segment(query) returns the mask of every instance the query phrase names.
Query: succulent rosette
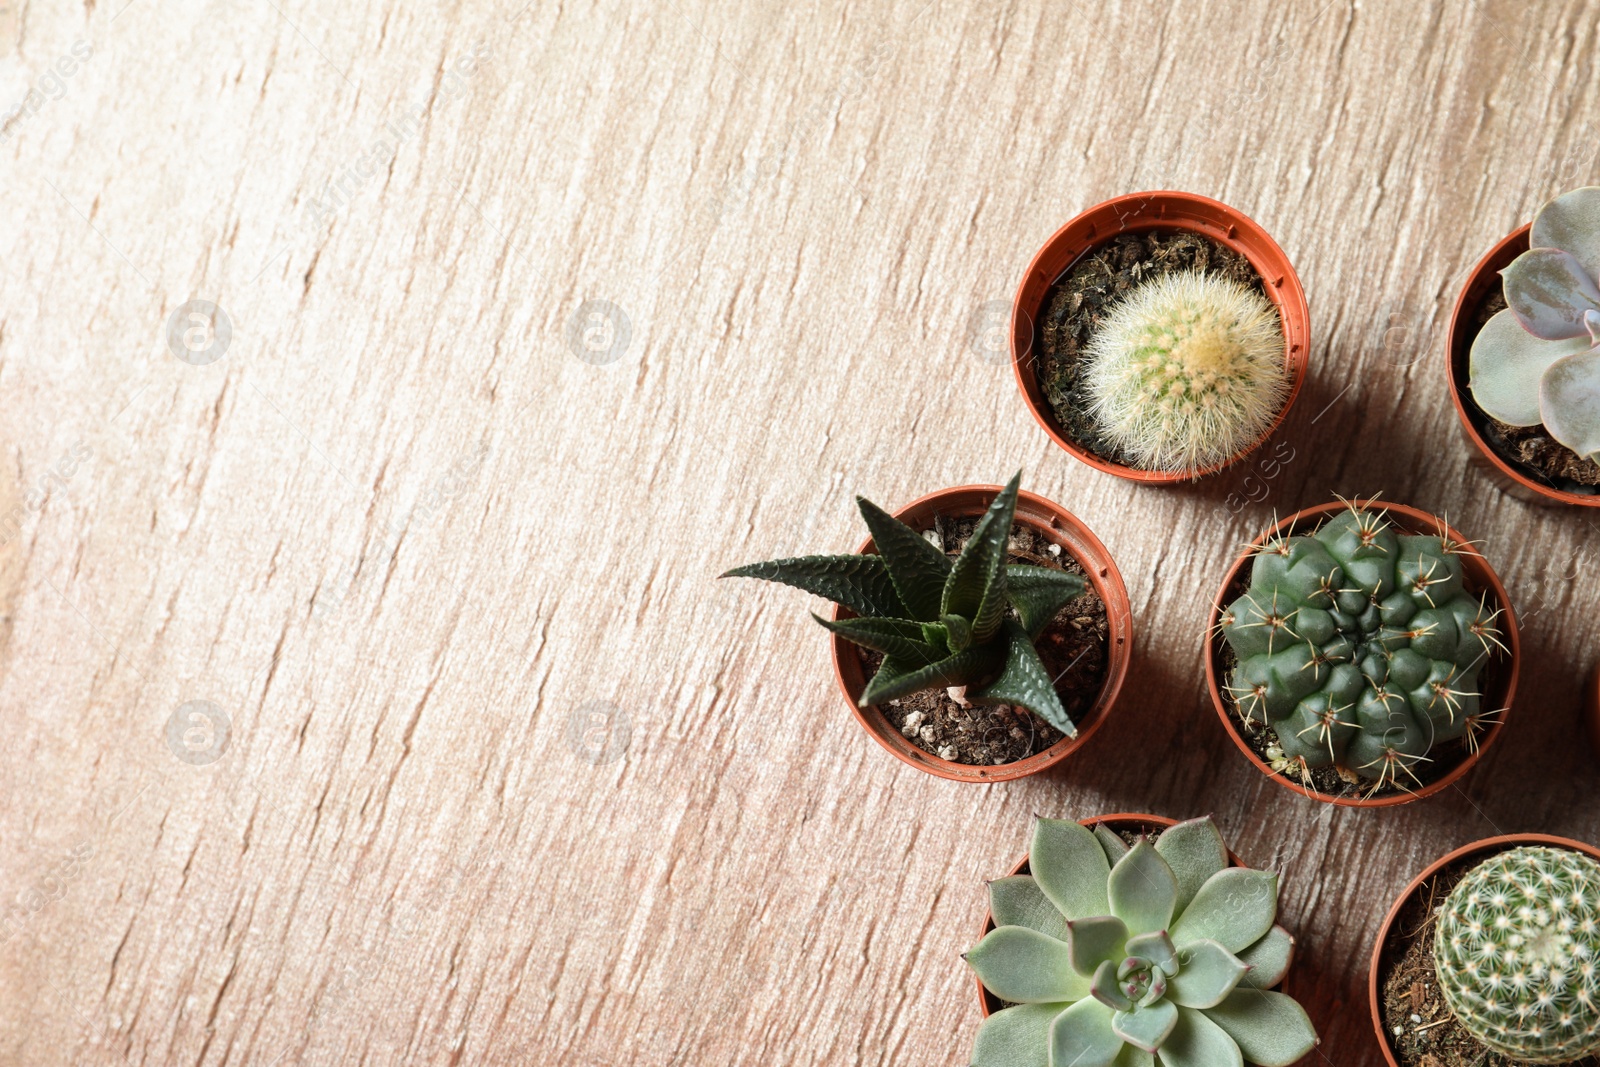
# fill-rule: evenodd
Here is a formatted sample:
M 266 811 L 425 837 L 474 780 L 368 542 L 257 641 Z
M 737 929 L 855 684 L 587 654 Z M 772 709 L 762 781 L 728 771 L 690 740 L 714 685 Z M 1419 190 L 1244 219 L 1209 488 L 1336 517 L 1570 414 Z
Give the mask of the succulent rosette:
M 1558 196 L 1542 208 L 1529 228 L 1530 247 L 1501 272 L 1507 308 L 1489 319 L 1474 341 L 1470 353 L 1470 388 L 1475 403 L 1492 418 L 1513 426 L 1543 426 L 1553 439 L 1584 458 L 1600 458 L 1600 282 L 1600 187 L 1584 187 Z
M 1269 990 L 1287 973 L 1293 950 L 1293 937 L 1276 922 L 1278 882 L 1276 874 L 1230 865 L 1226 846 L 1209 817 L 1176 824 L 1155 839 L 1141 838 L 1131 847 L 1105 825 L 1092 831 L 1072 821 L 1037 819 L 1029 857 L 1030 873 L 989 882 L 991 912 L 996 926 L 964 957 L 990 992 L 1013 1005 L 991 1015 L 979 1029 L 972 1056 L 974 1067 L 1226 1067 L 1288 1067 L 1317 1044 L 1316 1032 L 1302 1007 L 1288 995 Z

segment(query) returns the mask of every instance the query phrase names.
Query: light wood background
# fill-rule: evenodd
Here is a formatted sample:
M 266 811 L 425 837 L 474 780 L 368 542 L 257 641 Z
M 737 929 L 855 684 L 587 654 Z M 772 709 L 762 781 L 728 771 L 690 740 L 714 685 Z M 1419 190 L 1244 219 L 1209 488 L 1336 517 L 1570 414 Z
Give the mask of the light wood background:
M 1527 508 L 1469 468 L 1441 371 L 1447 310 L 1475 258 L 1553 194 L 1600 178 L 1599 10 L 1581 2 L 1331 2 L 728 4 L 615 0 L 317 4 L 294 0 L 0 0 L 0 129 L 0 495 L 17 531 L 0 548 L 0 892 L 12 918 L 0 954 L 0 1062 L 7 1064 L 964 1064 L 979 1015 L 963 951 L 985 911 L 981 883 L 1019 858 L 1030 814 L 1213 813 L 1242 857 L 1284 871 L 1283 911 L 1303 949 L 1291 986 L 1309 1005 L 1333 1067 L 1376 1065 L 1364 987 L 1375 925 L 1403 882 L 1444 849 L 1504 830 L 1600 837 L 1595 761 L 1577 725 L 1579 678 L 1596 658 L 1595 530 L 1582 513 Z M 1499 746 L 1457 790 L 1399 811 L 1332 811 L 1271 786 L 1234 754 L 1205 699 L 1200 653 L 1204 612 L 1236 547 L 1279 511 L 1376 491 L 1440 513 L 1481 539 L 1525 616 L 1523 689 Z M 1116 718 L 1059 775 L 984 788 L 948 784 L 898 764 L 867 739 L 834 689 L 824 638 L 796 591 L 712 578 L 740 561 L 856 545 L 855 492 L 892 508 L 939 486 L 1002 480 L 1020 465 L 1026 485 L 1081 515 L 1120 561 L 1135 608 L 1137 659 Z M 1141 489 L 1091 472 L 1052 447 L 1027 414 L 995 346 L 1019 272 L 1047 234 L 1089 203 L 1161 186 L 1213 195 L 1257 218 L 1289 252 L 1308 290 L 1315 329 L 1311 377 L 1283 435 L 1296 457 L 1266 482 L 1241 469 L 1177 491 Z M 219 303 L 233 330 L 222 357 L 200 366 L 166 323 L 191 298 Z M 215 704 L 227 731 L 180 719 L 169 746 L 166 724 L 189 701 Z

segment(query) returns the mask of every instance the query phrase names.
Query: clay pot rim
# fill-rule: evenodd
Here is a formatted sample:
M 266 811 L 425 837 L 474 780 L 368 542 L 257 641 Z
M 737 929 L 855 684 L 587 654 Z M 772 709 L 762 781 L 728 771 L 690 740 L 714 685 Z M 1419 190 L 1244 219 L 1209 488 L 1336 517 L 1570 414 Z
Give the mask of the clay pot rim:
M 836 683 L 859 723 L 873 739 L 903 763 L 948 780 L 984 784 L 1027 777 L 1052 768 L 1080 749 L 1110 716 L 1119 697 L 1130 664 L 1133 642 L 1131 605 L 1116 561 L 1087 525 L 1063 507 L 1035 493 L 1020 489 L 1015 521 L 1025 523 L 1055 539 L 1087 571 L 1087 579 L 1104 604 L 1107 612 L 1107 673 L 1098 698 L 1081 724 L 1077 738 L 1064 738 L 1039 753 L 1008 764 L 984 767 L 947 761 L 923 751 L 902 738 L 876 706 L 860 707 L 842 668 L 843 655 L 855 655 L 856 647 L 836 633 L 829 636 Z M 923 510 L 957 516 L 979 514 L 1004 487 L 974 484 L 943 489 L 924 495 L 894 512 L 900 520 Z M 1082 558 L 1078 550 L 1055 535 L 1052 518 L 1088 549 L 1089 559 Z M 868 554 L 874 547 L 870 536 L 856 549 L 858 554 Z M 836 620 L 849 615 L 836 604 L 831 617 Z M 982 506 L 963 506 L 961 499 L 984 500 Z
M 1012 364 L 1017 384 L 1031 413 L 1053 443 L 1091 468 L 1137 484 L 1168 485 L 1193 482 L 1224 470 L 1254 453 L 1280 430 L 1300 392 L 1308 372 L 1310 353 L 1310 315 L 1304 289 L 1290 259 L 1267 230 L 1242 212 L 1222 202 L 1202 195 L 1174 190 L 1156 190 L 1119 195 L 1089 207 L 1058 228 L 1032 257 L 1013 297 L 1010 321 Z M 1024 305 L 1024 294 L 1059 245 L 1076 242 L 1071 233 L 1093 215 L 1111 211 L 1119 213 L 1118 226 L 1101 237 L 1090 224 L 1089 245 L 1070 262 L 1118 235 L 1156 229 L 1178 229 L 1196 232 L 1244 256 L 1262 279 L 1264 292 L 1278 310 L 1285 341 L 1285 361 L 1290 371 L 1290 390 L 1271 425 L 1253 442 L 1219 464 L 1197 469 L 1167 471 L 1136 469 L 1093 454 L 1060 432 L 1055 415 L 1040 390 L 1032 356 L 1033 328 L 1043 304 L 1042 298 Z M 1165 217 L 1168 208 L 1175 205 L 1187 210 L 1218 215 L 1228 220 L 1227 229 L 1211 233 L 1188 218 Z M 1262 251 L 1254 254 L 1234 235 L 1239 230 L 1247 232 Z M 1070 268 L 1071 262 L 1045 284 L 1044 293 Z M 1137 204 L 1137 213 L 1128 218 L 1118 209 Z
M 1218 622 L 1227 593 L 1251 557 L 1247 548 L 1230 567 L 1208 613 L 1205 646 L 1206 679 L 1213 706 L 1229 737 L 1250 763 L 1276 784 L 1318 802 L 1346 807 L 1379 808 L 1402 805 L 1429 797 L 1456 783 L 1476 765 L 1505 727 L 1505 715 L 1489 726 L 1475 754 L 1471 754 L 1443 777 L 1412 792 L 1402 792 L 1374 798 L 1323 796 L 1275 771 L 1247 745 L 1235 726 L 1220 687 L 1220 640 Z M 1503 639 L 1509 650 L 1504 706 L 1508 709 L 1513 705 L 1520 668 L 1520 639 L 1515 611 L 1508 594 L 1494 569 L 1484 557 L 1473 552 L 1466 564 L 1483 570 L 1482 590 L 1497 599 L 1504 620 Z M 1449 537 L 1466 544 L 1465 536 L 1438 517 L 1422 510 L 1370 498 L 1350 501 L 1358 505 L 1379 507 L 1390 515 L 1408 518 L 1413 524 L 1407 529 L 1443 530 Z M 1270 527 L 1249 544 L 1253 547 L 1310 519 L 1329 518 L 1349 506 L 1342 500 L 1303 509 Z
M 1155 827 L 1163 830 L 1177 824 L 1181 820 L 1150 814 L 1124 813 L 1114 813 L 1096 817 L 1077 820 L 1079 824 L 1089 828 L 1102 824 L 1110 825 L 1114 830 Z M 974 976 L 982 1018 L 988 1018 L 991 1013 L 988 998 L 992 996 L 983 985 L 980 979 Z M 994 928 L 991 910 L 986 906 L 979 934 L 979 940 Z M 1029 862 L 1030 853 L 1025 853 L 1009 872 L 1008 877 L 1023 873 Z M 1228 854 L 1231 867 L 1247 867 L 1230 848 Z M 1295 951 L 1292 947 L 1290 961 L 1292 970 Z
M 1522 833 L 1499 835 L 1479 840 L 1453 850 L 1431 864 L 1409 882 L 1385 915 L 1370 958 L 1368 987 L 1370 1018 L 1377 1036 L 1380 1049 L 1389 1067 L 1400 1067 L 1383 1022 L 1379 974 L 1383 954 L 1393 926 L 1401 910 L 1426 881 L 1443 868 L 1463 858 L 1482 852 L 1499 852 L 1526 845 L 1548 845 L 1585 853 L 1600 862 L 1600 849 L 1573 839 L 1544 833 Z
M 1495 266 L 1514 246 L 1527 244 L 1532 224 L 1524 224 L 1494 244 L 1473 267 L 1458 293 L 1451 313 L 1445 347 L 1445 377 L 1452 401 L 1465 434 L 1500 475 L 1537 496 L 1553 502 L 1581 507 L 1600 507 L 1600 493 L 1588 496 L 1563 491 L 1543 483 L 1503 457 L 1480 434 L 1468 409 L 1469 398 L 1463 396 L 1457 373 L 1460 367 L 1462 382 L 1466 380 L 1466 367 L 1470 352 L 1468 315 L 1475 309 L 1467 306 L 1467 297 L 1486 273 L 1499 271 Z

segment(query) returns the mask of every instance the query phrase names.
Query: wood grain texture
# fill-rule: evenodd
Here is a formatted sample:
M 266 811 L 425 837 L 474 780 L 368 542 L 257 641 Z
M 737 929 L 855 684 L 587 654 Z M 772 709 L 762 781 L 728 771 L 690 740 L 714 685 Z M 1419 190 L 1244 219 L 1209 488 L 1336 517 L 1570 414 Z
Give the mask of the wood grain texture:
M 1441 369 L 1447 310 L 1473 261 L 1550 195 L 1597 179 L 1596 7 L 1566 2 L 1330 2 L 725 4 L 442 0 L 420 5 L 91 0 L 0 5 L 1 126 L 0 501 L 17 528 L 0 549 L 0 894 L 21 928 L 0 947 L 0 1062 L 8 1064 L 964 1064 L 979 1014 L 962 962 L 985 908 L 981 886 L 1023 851 L 1029 814 L 1213 813 L 1242 857 L 1285 872 L 1283 907 L 1303 949 L 1290 985 L 1310 1006 L 1333 1067 L 1379 1064 L 1365 1005 L 1366 962 L 1381 913 L 1409 877 L 1445 849 L 1504 830 L 1600 838 L 1595 762 L 1578 729 L 1578 686 L 1599 638 L 1591 520 L 1512 501 L 1467 463 Z M 1499 746 L 1457 791 L 1397 811 L 1332 811 L 1271 786 L 1236 756 L 1206 701 L 1200 657 L 1204 612 L 1236 547 L 1278 514 L 1344 494 L 1372 492 L 1446 514 L 1485 546 L 1525 616 L 1523 690 Z M 939 486 L 1001 480 L 1020 465 L 1028 486 L 1082 516 L 1120 561 L 1136 613 L 1136 665 L 1113 721 L 1056 776 L 995 786 L 959 787 L 900 766 L 864 737 L 833 688 L 824 637 L 793 590 L 712 580 L 733 563 L 856 544 L 855 492 L 892 507 Z M 1259 220 L 1296 262 L 1313 307 L 1313 368 L 1283 435 L 1296 457 L 1260 491 L 1240 470 L 1176 491 L 1138 489 L 1080 467 L 1046 442 L 984 342 L 1034 250 L 1068 216 L 1114 194 L 1162 186 L 1216 196 Z M 174 357 L 167 322 L 192 297 L 221 304 L 233 328 L 223 357 L 199 367 Z M 165 726 L 191 700 L 227 716 L 226 748 L 209 764 L 177 759 Z M 608 364 L 576 358 L 619 334 L 586 300 L 622 308 L 629 333 Z

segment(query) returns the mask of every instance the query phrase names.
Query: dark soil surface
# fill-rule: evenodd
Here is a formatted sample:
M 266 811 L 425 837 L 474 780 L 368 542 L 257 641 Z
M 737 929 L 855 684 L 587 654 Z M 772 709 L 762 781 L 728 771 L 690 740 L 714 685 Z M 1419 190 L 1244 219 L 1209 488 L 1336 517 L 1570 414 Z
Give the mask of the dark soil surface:
M 1600 464 L 1582 457 L 1553 440 L 1541 426 L 1515 427 L 1499 422 L 1484 413 L 1473 403 L 1470 390 L 1462 389 L 1461 396 L 1486 442 L 1503 458 L 1535 480 L 1565 492 L 1586 495 L 1593 495 L 1600 486 Z M 1474 338 L 1488 320 L 1507 306 L 1501 289 L 1495 286 L 1480 303 L 1472 317 Z
M 1141 281 L 1186 269 L 1207 271 L 1265 292 L 1263 281 L 1245 257 L 1199 234 L 1184 230 L 1158 230 L 1117 236 L 1082 255 L 1051 288 L 1043 304 L 1042 321 L 1038 323 L 1042 389 L 1065 436 L 1102 459 L 1133 467 L 1132 458 L 1105 439 L 1097 424 L 1086 415 L 1091 402 L 1086 393 L 1082 352 L 1104 316 Z
M 1324 797 L 1339 799 L 1376 799 L 1408 791 L 1390 783 L 1374 791 L 1375 782 L 1348 768 L 1333 766 L 1312 769 L 1309 782 L 1294 770 L 1278 773 L 1295 784 L 1309 788 Z M 1457 739 L 1439 745 L 1427 753 L 1427 759 L 1413 766 L 1414 779 L 1406 778 L 1406 785 L 1412 793 L 1448 775 L 1472 755 L 1464 741 Z M 1236 701 L 1223 689 L 1223 697 L 1232 713 L 1236 730 L 1258 757 L 1269 763 L 1267 749 L 1280 743 L 1274 728 L 1259 721 L 1247 721 Z M 1219 686 L 1224 685 L 1238 662 L 1237 656 L 1219 632 L 1211 637 L 1219 666 Z M 1488 660 L 1480 670 L 1478 692 L 1489 692 L 1510 664 L 1502 652 Z M 1248 589 L 1249 567 L 1228 587 L 1223 604 L 1231 604 Z M 1297 535 L 1314 533 L 1315 527 L 1295 529 Z M 1469 586 L 1466 590 L 1476 596 L 1483 590 Z
M 963 706 L 942 687 L 922 690 L 879 706 L 888 719 L 911 743 L 931 755 L 957 763 L 984 766 L 1006 764 L 1040 753 L 1065 736 L 1027 709 L 1013 705 Z M 1068 603 L 1042 633 L 1035 646 L 1071 720 L 1079 724 L 1098 699 L 1108 668 L 1108 628 L 1106 607 L 1091 586 L 1084 595 Z M 1078 562 L 1043 535 L 1018 522 L 1011 529 L 1008 562 L 1051 567 L 1082 575 L 1086 572 Z M 946 521 L 941 518 L 935 527 L 948 554 L 956 556 L 974 531 L 977 518 Z M 866 675 L 870 677 L 882 662 L 882 653 L 858 648 Z
M 1487 857 L 1481 854 L 1463 859 L 1440 870 L 1407 901 L 1392 926 L 1379 963 L 1379 991 L 1386 1039 L 1401 1067 L 1522 1067 L 1524 1061 L 1512 1060 L 1483 1046 L 1453 1017 L 1440 991 L 1433 959 L 1435 910 L 1441 906 L 1457 882 Z M 1590 1056 L 1574 1062 L 1573 1067 L 1600 1067 L 1600 1060 Z

